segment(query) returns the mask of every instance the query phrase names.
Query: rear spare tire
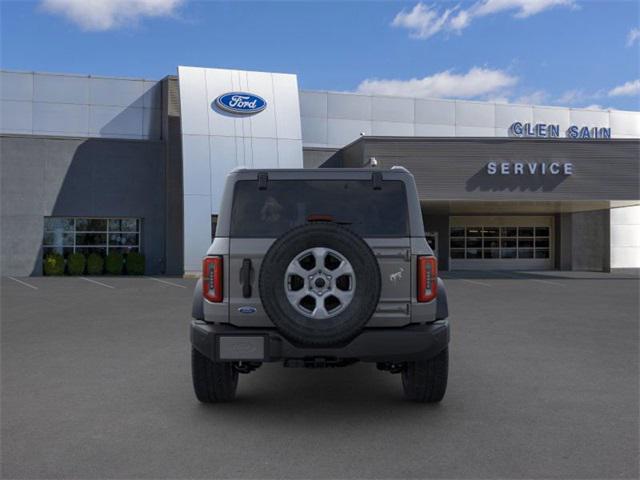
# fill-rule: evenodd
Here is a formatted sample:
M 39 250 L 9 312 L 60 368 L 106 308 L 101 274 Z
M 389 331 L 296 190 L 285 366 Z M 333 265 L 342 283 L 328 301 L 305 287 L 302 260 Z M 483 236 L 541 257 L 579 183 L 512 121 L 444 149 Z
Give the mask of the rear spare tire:
M 275 241 L 264 257 L 260 270 L 259 287 L 261 300 L 267 314 L 282 334 L 293 342 L 313 346 L 330 346 L 344 343 L 358 334 L 373 314 L 379 301 L 381 283 L 378 263 L 373 252 L 364 240 L 347 228 L 331 223 L 322 222 L 302 226 L 291 230 Z

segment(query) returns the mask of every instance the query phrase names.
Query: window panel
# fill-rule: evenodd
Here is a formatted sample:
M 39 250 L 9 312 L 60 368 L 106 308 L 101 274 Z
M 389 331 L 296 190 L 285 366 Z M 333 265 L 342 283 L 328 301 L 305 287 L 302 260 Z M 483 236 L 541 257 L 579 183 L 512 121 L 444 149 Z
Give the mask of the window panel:
M 458 239 L 451 239 L 450 244 L 451 248 L 460 248 L 464 249 L 465 247 L 465 241 L 463 237 L 462 239 L 456 238 Z
M 451 258 L 454 259 L 464 259 L 465 257 L 465 250 L 463 249 L 452 249 L 450 252 Z
M 488 259 L 492 259 L 499 258 L 500 256 L 500 250 L 498 249 L 486 249 L 486 247 L 483 251 L 483 258 Z
M 106 246 L 102 247 L 94 246 L 86 247 L 88 246 L 76 246 L 76 252 L 82 253 L 87 256 L 92 253 L 98 253 L 99 255 L 106 256 L 107 252 L 107 250 Z
M 482 250 L 479 248 L 468 248 L 466 254 L 466 258 L 475 259 L 481 259 L 482 257 Z
M 139 232 L 139 223 L 138 219 L 109 219 L 109 232 Z
M 76 245 L 78 246 L 101 245 L 106 246 L 107 242 L 107 238 L 106 233 L 76 233 Z
M 536 227 L 535 229 L 535 233 L 536 237 L 542 236 L 547 237 L 549 236 L 549 227 Z
M 549 239 L 547 238 L 537 238 L 536 236 L 535 244 L 536 248 L 549 248 Z
M 518 242 L 518 248 L 532 248 L 533 246 L 533 240 L 531 239 L 519 239 Z
M 501 247 L 504 248 L 516 248 L 517 246 L 517 240 L 513 239 L 501 239 Z
M 504 248 L 502 249 L 501 250 L 501 258 L 509 258 L 509 259 L 513 258 L 517 258 L 517 250 L 514 248 Z
M 44 227 L 45 231 L 65 231 L 69 232 L 74 230 L 74 218 L 50 217 L 45 217 L 44 222 Z
M 499 239 L 497 238 L 486 238 L 485 236 L 484 241 L 484 247 L 487 248 L 499 248 Z
M 515 227 L 502 227 L 501 230 L 501 236 L 504 237 L 516 237 L 517 235 L 517 228 Z
M 465 228 L 463 227 L 451 227 L 450 232 L 450 236 L 453 237 L 464 237 L 465 235 Z
M 481 237 L 482 235 L 482 228 L 480 227 L 467 227 L 466 230 L 466 236 L 469 237 Z
M 43 238 L 43 245 L 48 246 L 74 246 L 74 234 L 60 230 L 57 231 L 45 231 Z
M 99 232 L 107 230 L 107 219 L 98 219 L 80 218 L 76 218 L 76 231 L 94 231 Z
M 486 237 L 495 237 L 499 236 L 499 228 L 497 227 L 484 227 L 483 230 L 483 235 Z
M 109 234 L 109 246 L 131 246 L 138 245 L 138 234 L 134 233 L 120 233 L 116 234 Z
M 139 250 L 140 249 L 136 246 L 132 246 L 128 247 L 109 247 L 109 252 L 116 252 L 124 254 L 131 252 L 138 252 Z
M 482 239 L 480 238 L 467 238 L 466 243 L 467 248 L 481 248 L 482 246 Z
M 534 229 L 531 227 L 518 227 L 518 236 L 521 237 L 532 237 L 533 235 Z

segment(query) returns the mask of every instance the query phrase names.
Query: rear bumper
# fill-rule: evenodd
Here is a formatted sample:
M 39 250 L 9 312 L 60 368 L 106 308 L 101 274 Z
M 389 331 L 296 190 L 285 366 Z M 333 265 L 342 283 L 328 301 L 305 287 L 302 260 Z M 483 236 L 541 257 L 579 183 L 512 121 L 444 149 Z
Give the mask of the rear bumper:
M 431 358 L 448 346 L 450 334 L 449 321 L 441 320 L 427 324 L 411 325 L 400 328 L 374 328 L 366 329 L 346 345 L 331 348 L 303 347 L 292 344 L 275 329 L 240 328 L 229 325 L 211 324 L 198 320 L 191 320 L 191 344 L 202 354 L 215 361 L 254 361 L 273 362 L 290 359 L 320 358 L 341 360 L 346 359 L 355 359 L 368 362 L 398 362 Z

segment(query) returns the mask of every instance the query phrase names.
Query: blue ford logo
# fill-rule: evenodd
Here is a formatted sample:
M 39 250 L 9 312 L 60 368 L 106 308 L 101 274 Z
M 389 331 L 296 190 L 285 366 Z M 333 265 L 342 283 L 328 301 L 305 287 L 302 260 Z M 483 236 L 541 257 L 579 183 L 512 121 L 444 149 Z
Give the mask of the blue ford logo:
M 257 113 L 265 109 L 267 104 L 265 100 L 259 96 L 244 92 L 231 92 L 218 96 L 214 102 L 215 106 L 225 111 L 236 114 L 248 115 Z
M 256 308 L 249 306 L 241 306 L 243 307 L 239 307 L 238 310 L 240 313 L 247 314 L 251 314 L 256 313 Z

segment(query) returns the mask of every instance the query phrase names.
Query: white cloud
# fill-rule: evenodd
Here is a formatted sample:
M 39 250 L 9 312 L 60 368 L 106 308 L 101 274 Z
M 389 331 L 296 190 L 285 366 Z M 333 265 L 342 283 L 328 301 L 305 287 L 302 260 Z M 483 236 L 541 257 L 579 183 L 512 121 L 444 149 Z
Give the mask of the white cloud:
M 396 15 L 391 25 L 395 27 L 400 27 L 408 29 L 411 37 L 424 39 L 432 36 L 440 31 L 446 24 L 452 11 L 450 8 L 441 13 L 432 8 L 427 7 L 421 3 L 417 3 L 411 11 L 402 10 Z
M 640 28 L 634 28 L 629 31 L 629 32 L 627 36 L 627 46 L 630 47 L 634 45 L 634 43 L 640 39 Z
M 162 17 L 173 16 L 184 0 L 42 0 L 41 4 L 43 11 L 63 16 L 84 30 L 97 31 L 103 31 L 135 23 L 144 17 Z
M 516 99 L 514 103 L 524 104 L 529 105 L 539 105 L 543 104 L 548 103 L 549 96 L 547 92 L 543 90 L 539 90 L 526 94 L 522 95 Z
M 429 7 L 421 2 L 417 3 L 410 11 L 403 9 L 397 14 L 390 25 L 407 29 L 411 37 L 424 39 L 432 36 L 441 31 L 447 31 L 460 32 L 471 24 L 472 20 L 476 18 L 508 11 L 514 11 L 515 18 L 525 18 L 558 6 L 577 8 L 575 0 L 480 0 L 463 10 L 459 5 L 442 10 L 434 6 Z
M 595 110 L 606 110 L 602 105 L 596 104 L 593 104 L 583 107 L 584 109 Z
M 474 67 L 465 74 L 457 74 L 450 71 L 445 71 L 421 78 L 415 78 L 407 80 L 387 79 L 366 79 L 358 85 L 356 92 L 370 94 L 427 98 L 439 98 L 443 97 L 456 98 L 471 98 L 489 95 L 497 95 L 501 91 L 516 84 L 519 79 L 500 70 L 496 70 Z
M 625 96 L 640 95 L 640 79 L 636 79 L 638 80 L 629 81 L 625 83 L 610 90 L 608 93 L 609 96 Z

